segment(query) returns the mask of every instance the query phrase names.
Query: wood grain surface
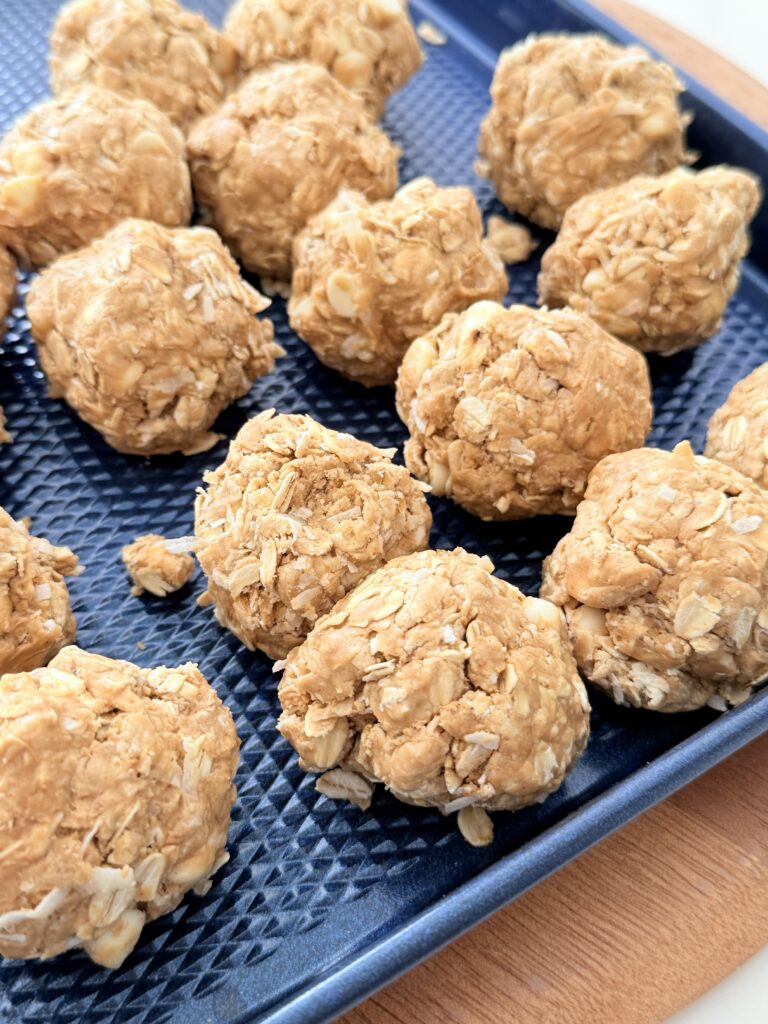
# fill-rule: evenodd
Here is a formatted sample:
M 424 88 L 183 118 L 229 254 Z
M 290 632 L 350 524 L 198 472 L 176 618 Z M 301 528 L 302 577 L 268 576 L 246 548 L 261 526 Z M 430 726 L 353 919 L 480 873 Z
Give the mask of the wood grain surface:
M 768 942 L 768 735 L 754 743 L 630 825 L 342 1018 L 343 1024 L 659 1024 L 721 980 Z M 723 58 L 655 18 L 620 0 L 600 0 L 598 5 L 749 116 L 768 128 L 768 90 Z

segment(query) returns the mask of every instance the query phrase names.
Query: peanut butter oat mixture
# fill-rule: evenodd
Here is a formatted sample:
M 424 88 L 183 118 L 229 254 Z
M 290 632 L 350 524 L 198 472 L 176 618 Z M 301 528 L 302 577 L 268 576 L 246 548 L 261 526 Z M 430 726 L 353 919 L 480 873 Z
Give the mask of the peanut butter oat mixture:
M 225 19 L 225 30 L 239 51 L 243 68 L 250 71 L 274 60 L 307 60 L 324 66 L 342 85 L 359 96 L 374 117 L 382 115 L 388 96 L 401 87 L 421 65 L 423 57 L 404 3 L 399 0 L 236 0 Z
M 716 410 L 709 423 L 705 455 L 728 465 L 753 479 L 761 487 L 768 490 L 768 363 L 764 363 L 735 385 L 722 406 Z
M 401 800 L 423 806 L 436 806 L 445 813 L 459 811 L 462 833 L 477 846 L 489 842 L 493 832 L 482 810 L 514 810 L 542 800 L 557 788 L 587 743 L 590 706 L 569 647 L 563 616 L 550 602 L 530 597 L 493 575 L 490 559 L 456 551 L 426 551 L 398 558 L 372 574 L 318 621 L 304 643 L 289 654 L 279 691 L 282 713 L 277 727 L 299 753 L 304 770 L 329 773 L 317 784 L 321 792 L 367 806 L 375 782 L 382 782 Z
M 0 245 L 0 341 L 5 334 L 5 320 L 12 308 L 16 293 L 17 273 L 16 263 L 9 251 Z M 9 432 L 5 428 L 5 419 L 1 405 L 0 407 L 0 443 L 11 443 L 13 439 Z
M 24 524 L 13 519 L 4 509 L 0 508 L 0 674 L 30 670 L 44 665 L 63 647 L 75 639 L 76 626 L 64 577 L 80 573 L 77 557 L 67 547 L 56 547 L 43 538 L 32 536 Z
M 94 86 L 85 86 L 32 108 L 17 121 L 0 144 L 0 242 L 8 246 L 24 263 L 42 267 L 62 254 L 87 244 L 127 217 L 139 217 L 172 226 L 188 223 L 191 213 L 191 191 L 182 135 L 165 114 L 146 101 L 125 97 Z
M 405 447 L 405 462 L 414 475 L 430 484 L 434 494 L 447 496 L 483 519 L 512 519 L 539 514 L 573 513 L 583 495 L 589 473 L 603 456 L 643 444 L 653 415 L 646 362 L 640 354 L 610 337 L 588 317 L 570 310 L 549 311 L 514 305 L 507 310 L 497 303 L 481 301 L 462 314 L 448 314 L 436 328 L 414 342 L 404 357 L 397 382 L 397 408 L 411 435 Z
M 752 481 L 730 467 L 694 454 L 686 441 L 670 452 L 643 448 L 606 458 L 594 469 L 573 526 L 545 563 L 541 595 L 564 608 L 577 662 L 586 676 L 619 703 L 669 712 L 692 710 L 705 704 L 721 709 L 746 699 L 752 685 L 768 673 L 768 497 Z
M 319 66 L 300 62 L 275 65 L 253 73 L 225 102 L 216 113 L 199 121 L 188 139 L 188 151 L 196 197 L 206 215 L 247 269 L 276 279 L 290 278 L 292 242 L 295 236 L 312 216 L 324 208 L 342 188 L 356 189 L 373 200 L 391 196 L 397 186 L 397 150 L 384 133 L 371 122 L 360 101 Z
M 209 429 L 220 412 L 249 389 L 254 379 L 272 371 L 282 349 L 274 343 L 272 322 L 255 318 L 270 302 L 241 278 L 237 265 L 214 231 L 206 228 L 169 229 L 146 221 L 128 220 L 85 249 L 58 260 L 32 284 L 26 307 L 53 397 L 62 397 L 117 450 L 128 454 L 150 455 L 180 451 L 188 455 L 208 449 L 221 437 Z
M 532 236 L 529 230 L 522 224 L 511 222 L 502 217 L 494 216 L 488 217 L 487 232 L 487 238 L 488 242 L 505 264 L 510 265 L 525 261 L 537 247 L 538 243 Z
M 659 178 L 639 177 L 619 186 L 583 197 L 568 210 L 555 243 L 544 254 L 538 281 L 540 301 L 551 306 L 567 305 L 589 315 L 611 334 L 643 351 L 668 354 L 698 345 L 719 330 L 725 306 L 739 283 L 740 262 L 749 248 L 747 226 L 759 207 L 761 192 L 757 179 L 747 172 L 723 166 L 696 172 L 681 168 Z
M 370 203 L 359 193 L 344 192 L 310 223 L 294 242 L 294 270 L 289 314 L 291 325 L 325 364 L 368 386 L 394 383 L 401 360 L 410 342 L 440 321 L 445 312 L 459 311 L 482 298 L 501 299 L 509 287 L 501 261 L 484 239 L 481 217 L 472 193 L 466 188 L 439 188 L 427 178 L 418 178 L 400 189 L 392 199 Z
M 3 869 L 0 873 L 0 954 L 12 958 L 45 958 L 80 947 L 98 964 L 117 969 L 133 949 L 146 922 L 173 910 L 189 890 L 203 895 L 211 885 L 211 876 L 227 861 L 226 838 L 235 791 L 233 779 L 238 762 L 238 740 L 232 717 L 194 664 L 147 669 L 68 647 L 46 668 L 0 678 L 0 845 Z
M 185 10 L 174 0 L 73 0 L 62 8 L 52 30 L 50 60 L 52 89 L 56 94 L 87 83 L 152 102 L 183 130 L 188 130 L 198 117 L 213 111 L 236 81 L 237 53 L 229 39 L 217 31 L 201 16 Z
M 421 487 L 404 468 L 391 463 L 394 450 L 382 450 L 355 438 L 326 428 L 305 415 L 276 415 L 270 409 L 246 423 L 231 444 L 225 463 L 203 476 L 208 489 L 199 491 L 195 511 L 196 554 L 205 573 L 218 620 L 250 648 L 257 648 L 278 659 L 303 640 L 319 616 L 329 611 L 336 601 L 389 559 L 426 547 L 432 518 Z
M 627 180 L 637 174 L 660 174 L 694 157 L 685 148 L 685 130 L 690 118 L 679 110 L 678 97 L 683 88 L 670 67 L 655 60 L 640 46 L 621 46 L 596 35 L 545 34 L 529 37 L 501 54 L 491 88 L 492 106 L 481 127 L 479 144 L 481 156 L 480 171 L 490 177 L 503 204 L 545 227 L 557 228 L 567 208 L 583 195 Z
M 127 572 L 133 583 L 131 593 L 135 596 L 140 596 L 145 590 L 157 597 L 164 597 L 179 590 L 192 578 L 195 568 L 194 558 L 188 553 L 193 543 L 193 538 L 181 538 L 181 545 L 175 540 L 168 540 L 160 535 L 148 534 L 141 536 L 122 548 L 121 556 Z

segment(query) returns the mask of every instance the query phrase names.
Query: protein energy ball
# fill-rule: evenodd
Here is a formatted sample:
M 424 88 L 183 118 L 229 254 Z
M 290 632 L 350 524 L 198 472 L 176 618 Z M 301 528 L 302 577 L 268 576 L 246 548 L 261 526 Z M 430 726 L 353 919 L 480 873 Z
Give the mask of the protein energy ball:
M 557 228 L 567 208 L 583 195 L 627 180 L 637 174 L 660 174 L 695 157 L 685 149 L 685 130 L 691 118 L 679 110 L 678 97 L 683 88 L 671 67 L 654 60 L 641 46 L 621 46 L 596 35 L 545 34 L 529 37 L 501 54 L 491 88 L 492 106 L 480 129 L 480 170 L 490 178 L 502 203 L 545 227 Z
M 140 596 L 145 590 L 157 597 L 164 597 L 179 590 L 192 578 L 195 568 L 194 558 L 188 553 L 193 543 L 193 538 L 169 539 L 157 534 L 147 534 L 141 536 L 122 548 L 121 557 L 133 585 L 131 592 L 134 596 Z
M 586 196 L 569 208 L 554 244 L 544 253 L 538 280 L 540 301 L 550 306 L 567 305 L 592 317 L 613 335 L 645 352 L 668 354 L 700 344 L 718 330 L 726 304 L 738 285 L 741 261 L 749 246 L 747 226 L 759 207 L 761 192 L 756 178 L 746 172 L 723 166 L 696 172 L 681 168 L 661 177 L 638 177 L 622 185 Z
M 218 620 L 250 648 L 257 648 L 278 659 L 303 640 L 319 616 L 329 611 L 336 601 L 389 559 L 426 547 L 431 526 L 431 515 L 421 487 L 403 467 L 392 464 L 393 450 L 382 450 L 351 436 L 333 431 L 303 415 L 276 415 L 269 409 L 245 424 L 231 444 L 225 463 L 203 476 L 208 489 L 199 491 L 195 509 L 196 555 L 207 577 Z
M 604 455 L 643 445 L 652 417 L 650 382 L 644 357 L 612 338 L 587 317 L 569 310 L 549 311 L 514 305 L 507 309 L 496 303 L 481 301 L 462 314 L 448 314 L 436 328 L 413 343 L 404 358 L 397 382 L 397 408 L 411 435 L 405 446 L 405 462 L 415 476 L 429 483 L 434 494 L 447 496 L 483 519 L 512 519 L 539 514 L 572 513 L 583 496 L 589 472 Z
M 359 193 L 345 192 L 314 218 L 294 242 L 294 268 L 289 314 L 291 326 L 307 342 L 322 362 L 352 379 L 369 386 L 394 383 L 402 357 L 411 341 L 440 321 L 445 312 L 461 310 L 482 298 L 502 299 L 508 286 L 502 262 L 484 239 L 481 216 L 472 193 L 466 188 L 440 188 L 427 178 L 419 178 L 400 189 L 392 199 L 370 203 Z
M 236 81 L 237 53 L 229 39 L 217 31 L 201 16 L 185 10 L 173 0 L 74 0 L 61 9 L 52 31 L 50 58 L 51 84 L 55 94 L 88 83 L 123 94 L 148 100 L 165 113 L 183 130 L 187 130 L 201 115 L 213 112 Z
M 248 391 L 254 379 L 271 371 L 282 349 L 274 343 L 272 322 L 255 318 L 270 302 L 241 278 L 237 265 L 214 231 L 204 228 L 169 229 L 146 221 L 130 220 L 122 223 L 87 248 L 58 260 L 32 284 L 26 306 L 52 397 L 62 397 L 116 449 L 127 454 L 150 455 L 180 451 L 188 455 L 208 449 L 222 436 L 208 430 L 221 410 Z
M 15 261 L 7 249 L 0 245 L 0 341 L 4 335 L 6 327 L 5 321 L 12 308 L 16 293 L 17 273 Z M 5 419 L 2 407 L 0 405 L 0 443 L 11 443 L 12 437 L 5 428 Z
M 361 103 L 321 67 L 299 62 L 275 65 L 252 74 L 214 114 L 199 121 L 188 139 L 188 151 L 196 197 L 208 218 L 248 270 L 282 280 L 290 277 L 292 240 L 309 219 L 325 207 L 342 188 L 357 190 L 373 200 L 391 196 L 397 186 L 397 148 L 369 119 Z
M 195 665 L 149 669 L 67 647 L 45 669 L 0 677 L 0 846 L 3 851 L 3 870 L 0 874 L 0 954 L 12 958 L 45 958 L 80 947 L 99 965 L 118 968 L 134 948 L 145 922 L 172 911 L 188 891 L 205 894 L 213 874 L 227 861 L 226 838 L 235 791 L 233 779 L 238 762 L 238 740 L 232 717 Z
M 86 86 L 34 107 L 18 120 L 0 143 L 0 241 L 14 251 L 23 262 L 36 266 L 45 265 L 63 253 L 82 247 L 125 218 L 138 217 L 173 226 L 188 223 L 191 213 L 191 191 L 182 135 L 165 114 L 146 101 L 125 97 L 94 86 Z
M 704 454 L 708 457 L 731 466 L 752 479 L 762 488 L 768 489 L 768 363 L 764 363 L 735 385 L 722 406 L 718 408 L 710 420 Z
M 0 507 L 0 674 L 31 670 L 47 664 L 54 655 L 75 638 L 76 624 L 71 609 L 68 589 L 63 577 L 77 575 L 80 571 L 77 558 L 67 547 L 56 547 L 43 538 L 32 536 L 24 524 L 13 519 L 4 509 Z
M 407 5 L 399 0 L 236 0 L 226 17 L 225 30 L 239 51 L 242 68 L 252 70 L 272 61 L 304 59 L 324 66 L 341 84 L 361 98 L 373 116 L 378 117 L 383 111 L 389 95 L 402 86 L 421 65 L 423 56 L 407 12 Z
M 747 698 L 751 688 L 768 670 L 768 497 L 751 480 L 727 466 L 694 454 L 686 441 L 671 452 L 643 448 L 604 459 L 591 474 L 584 501 L 579 506 L 571 532 L 562 539 L 544 565 L 542 596 L 564 607 L 577 661 L 584 674 L 618 703 L 670 712 L 691 710 L 707 704 L 722 710 Z
M 303 644 L 289 654 L 278 692 L 283 711 L 277 727 L 299 753 L 304 770 L 322 772 L 341 767 L 317 784 L 320 791 L 368 805 L 373 783 L 383 782 L 400 800 L 423 806 L 435 806 L 445 813 L 459 811 L 464 836 L 479 846 L 491 840 L 492 832 L 477 809 L 514 810 L 542 800 L 557 788 L 586 745 L 589 729 L 589 703 L 570 650 L 563 617 L 551 603 L 523 595 L 517 588 L 493 576 L 491 560 L 459 550 L 427 551 L 399 558 L 373 573 L 318 622 Z

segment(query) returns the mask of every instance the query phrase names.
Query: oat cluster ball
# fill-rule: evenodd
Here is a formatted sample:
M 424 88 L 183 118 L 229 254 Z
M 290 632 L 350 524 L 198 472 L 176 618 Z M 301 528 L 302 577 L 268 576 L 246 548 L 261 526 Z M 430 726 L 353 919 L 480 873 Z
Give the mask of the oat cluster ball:
M 5 333 L 5 320 L 12 308 L 16 292 L 17 272 L 15 261 L 7 249 L 0 245 L 0 341 Z M 5 428 L 5 419 L 1 405 L 0 408 L 0 444 L 12 442 L 12 437 Z
M 188 455 L 208 449 L 221 437 L 209 429 L 220 412 L 249 389 L 254 379 L 271 371 L 282 349 L 274 343 L 272 322 L 255 318 L 270 302 L 241 278 L 235 262 L 216 234 L 208 228 L 170 229 L 147 221 L 126 220 L 88 247 L 58 260 L 32 283 L 27 302 L 28 316 L 53 397 L 62 397 L 116 449 L 127 454 L 150 455 L 180 451 Z
M 768 672 L 768 496 L 751 481 L 730 467 L 694 454 L 686 441 L 670 452 L 643 448 L 609 457 L 595 468 L 571 530 L 545 562 L 541 595 L 564 608 L 577 662 L 585 675 L 620 703 L 669 712 L 692 710 L 707 703 L 722 710 L 747 698 L 751 687 Z
M 643 445 L 653 416 L 647 364 L 640 354 L 609 336 L 588 317 L 568 309 L 547 311 L 514 304 L 508 310 L 494 302 L 480 302 L 461 314 L 448 314 L 436 328 L 414 342 L 404 357 L 397 383 L 397 408 L 411 435 L 405 447 L 405 463 L 416 477 L 429 483 L 435 495 L 445 495 L 483 519 L 512 519 L 539 514 L 573 513 L 583 495 L 590 470 L 606 455 Z
M 557 228 L 567 208 L 583 195 L 627 180 L 636 174 L 660 174 L 692 158 L 685 145 L 685 130 L 690 118 L 679 110 L 678 97 L 683 88 L 670 67 L 655 60 L 640 46 L 619 46 L 598 35 L 546 34 L 529 37 L 501 54 L 491 88 L 492 106 L 480 129 L 481 170 L 489 176 L 503 204 L 545 227 Z
M 24 524 L 13 519 L 4 509 L 0 507 L 0 674 L 32 670 L 44 665 L 63 647 L 75 639 L 76 625 L 64 576 L 74 576 L 80 573 L 77 557 L 67 547 L 56 547 L 43 538 L 32 536 Z
M 180 7 L 176 0 L 72 0 L 61 11 L 53 27 L 50 43 L 51 85 L 56 94 L 87 83 L 150 101 L 183 130 L 187 130 L 201 115 L 212 112 L 235 83 L 237 74 L 237 54 L 230 40 L 207 23 L 204 18 Z
M 95 86 L 86 86 L 34 107 L 17 121 L 0 144 L 0 243 L 7 245 L 24 263 L 41 267 L 67 251 L 82 247 L 125 218 L 140 217 L 171 226 L 187 224 L 191 214 L 191 191 L 182 135 L 165 114 L 146 101 L 123 96 Z
M 215 226 L 242 264 L 250 271 L 281 279 L 290 278 L 292 239 L 313 215 L 323 209 L 342 188 L 356 189 L 373 200 L 391 196 L 396 188 L 398 151 L 383 132 L 372 123 L 360 102 L 320 66 L 299 62 L 274 65 L 251 74 L 214 114 L 199 121 L 189 136 L 188 153 L 196 197 L 208 221 Z
M 303 640 L 319 616 L 329 611 L 335 602 L 388 560 L 426 547 L 431 526 L 431 515 L 421 487 L 403 467 L 392 464 L 393 450 L 382 450 L 355 438 L 326 428 L 305 415 L 276 415 L 270 409 L 246 423 L 231 444 L 225 463 L 203 476 L 207 487 L 199 492 L 195 508 L 196 555 L 208 579 L 208 591 L 215 604 L 217 618 L 250 648 L 257 648 L 278 659 Z
M 543 256 L 538 282 L 540 302 L 553 306 L 567 305 L 589 315 L 610 333 L 643 351 L 668 354 L 698 345 L 718 330 L 726 304 L 738 285 L 741 261 L 750 246 L 747 227 L 758 208 L 762 194 L 756 177 L 746 172 L 721 165 L 697 172 L 681 168 L 660 177 L 638 177 L 626 183 L 583 197 L 568 210 L 557 238 Z
M 189 553 L 191 538 L 181 538 L 181 544 L 176 540 L 169 540 L 161 535 L 147 534 L 139 537 L 122 548 L 121 557 L 127 572 L 133 584 L 131 592 L 134 596 L 140 596 L 145 590 L 157 597 L 164 597 L 181 589 L 193 576 L 195 569 L 195 560 Z
M 175 909 L 187 891 L 207 892 L 211 877 L 227 859 L 226 838 L 235 791 L 233 779 L 238 762 L 238 740 L 232 717 L 195 665 L 149 669 L 67 647 L 44 669 L 0 677 L 0 847 L 3 851 L 3 869 L 0 875 L 0 955 L 16 958 L 45 958 L 80 947 L 98 964 L 118 968 L 134 948 L 145 922 Z
M 249 71 L 275 60 L 306 60 L 324 66 L 342 85 L 359 96 L 373 116 L 378 117 L 383 111 L 388 97 L 403 85 L 421 66 L 423 56 L 404 3 L 399 0 L 235 0 L 225 20 L 225 31 L 239 51 L 242 67 Z
M 304 643 L 289 654 L 278 692 L 282 708 L 278 728 L 299 753 L 304 769 L 319 772 L 341 766 L 372 782 L 382 782 L 399 798 L 413 804 L 438 807 L 446 813 L 473 807 L 509 811 L 540 801 L 557 788 L 587 743 L 590 706 L 569 647 L 563 616 L 550 602 L 525 596 L 516 588 L 492 575 L 491 561 L 459 550 L 427 551 L 398 558 L 372 574 L 318 622 Z
M 722 406 L 716 410 L 709 423 L 705 455 L 738 470 L 755 481 L 761 488 L 768 489 L 768 363 L 764 363 L 735 385 Z
M 369 203 L 360 193 L 344 192 L 310 222 L 294 243 L 294 268 L 289 315 L 292 327 L 326 365 L 368 386 L 394 383 L 403 355 L 411 341 L 434 326 L 448 311 L 459 311 L 481 299 L 502 299 L 509 285 L 500 259 L 483 237 L 482 219 L 473 195 L 467 188 L 440 188 L 427 178 L 416 179 L 400 189 L 392 199 Z

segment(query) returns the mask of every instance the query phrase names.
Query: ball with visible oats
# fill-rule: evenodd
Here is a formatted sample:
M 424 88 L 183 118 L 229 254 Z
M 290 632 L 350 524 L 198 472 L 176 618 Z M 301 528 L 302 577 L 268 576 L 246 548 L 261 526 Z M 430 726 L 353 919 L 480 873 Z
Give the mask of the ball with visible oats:
M 374 782 L 382 782 L 401 800 L 423 806 L 436 806 L 445 813 L 459 810 L 459 825 L 468 840 L 483 846 L 493 835 L 482 810 L 514 810 L 540 801 L 557 789 L 586 744 L 589 730 L 589 704 L 570 649 L 562 613 L 549 602 L 523 595 L 517 588 L 492 575 L 492 562 L 457 549 L 453 551 L 427 551 L 398 558 L 370 575 L 316 624 L 304 643 L 289 654 L 278 692 L 282 708 L 278 728 L 299 753 L 304 770 L 329 773 L 318 782 L 319 791 L 368 806 Z
M 312 220 L 294 242 L 294 268 L 291 299 L 288 308 L 291 325 L 323 363 L 368 386 L 394 383 L 402 357 L 411 341 L 434 326 L 448 311 L 459 311 L 481 299 L 501 299 L 509 287 L 501 260 L 484 239 L 482 221 L 473 195 L 467 188 L 440 188 L 427 178 L 419 178 L 402 187 L 392 199 L 370 203 L 359 193 L 344 192 Z
M 57 547 L 40 537 L 32 536 L 24 524 L 13 519 L 4 509 L 0 508 L 0 674 L 31 670 L 44 665 L 63 647 L 75 639 L 76 625 L 64 576 L 73 576 L 80 572 L 77 558 L 67 547 Z
M 685 130 L 690 118 L 679 110 L 678 97 L 683 87 L 670 67 L 655 60 L 640 46 L 623 47 L 597 35 L 546 34 L 529 37 L 501 54 L 491 88 L 492 106 L 480 129 L 481 169 L 491 178 L 500 199 L 509 208 L 548 228 L 557 228 L 567 208 L 582 195 L 622 182 L 638 174 L 660 174 L 693 157 L 685 148 Z
M 16 262 L 6 248 L 0 245 L 0 341 L 5 333 L 5 321 L 12 307 L 16 293 L 17 275 Z M 5 428 L 5 420 L 3 410 L 0 405 L 0 444 L 12 442 L 12 437 Z
M 349 435 L 330 430 L 305 415 L 276 415 L 270 409 L 246 423 L 232 442 L 225 463 L 203 476 L 207 487 L 199 492 L 195 509 L 196 555 L 208 579 L 208 591 L 214 602 L 217 618 L 249 647 L 263 649 L 272 658 L 280 658 L 302 641 L 321 614 L 374 570 L 393 557 L 423 549 L 428 541 L 432 518 L 421 487 L 403 467 L 392 464 L 393 450 L 383 450 Z
M 292 240 L 310 218 L 324 208 L 342 188 L 357 190 L 373 200 L 391 196 L 397 186 L 397 149 L 367 115 L 361 102 L 321 67 L 298 62 L 273 65 L 250 75 L 214 114 L 199 121 L 188 138 L 188 153 L 196 197 L 208 221 L 216 227 L 242 264 L 250 271 L 280 279 L 290 278 Z
M 158 534 L 145 534 L 121 548 L 121 557 L 127 572 L 133 584 L 131 592 L 134 596 L 140 596 L 145 590 L 157 597 L 164 597 L 179 590 L 192 578 L 195 568 L 194 559 L 189 553 L 194 543 L 194 538 L 178 538 L 168 539 Z
M 25 263 L 42 267 L 60 255 L 88 244 L 125 218 L 140 217 L 171 226 L 187 224 L 191 214 L 191 188 L 181 132 L 152 104 L 93 86 L 85 86 L 32 108 L 15 123 L 0 144 L 0 240 Z
M 589 473 L 603 456 L 644 444 L 652 417 L 650 382 L 644 356 L 609 336 L 588 317 L 570 310 L 545 311 L 515 304 L 507 309 L 496 303 L 480 302 L 461 314 L 450 314 L 432 331 L 415 341 L 404 357 L 397 382 L 397 408 L 411 435 L 405 447 L 406 464 L 414 475 L 430 484 L 435 495 L 445 495 L 484 519 L 512 519 L 539 514 L 573 513 L 583 495 Z
M 52 396 L 62 397 L 116 449 L 127 454 L 150 455 L 180 451 L 188 455 L 208 449 L 221 437 L 209 429 L 222 409 L 247 392 L 255 378 L 270 372 L 282 349 L 274 343 L 272 322 L 255 318 L 270 302 L 241 278 L 235 262 L 214 231 L 206 228 L 170 229 L 147 221 L 127 220 L 84 249 L 59 259 L 33 282 L 26 307 Z
M 400 0 L 235 0 L 226 17 L 225 30 L 239 52 L 243 68 L 249 71 L 274 61 L 303 59 L 322 65 L 343 85 L 361 98 L 373 116 L 380 116 L 391 93 L 400 88 L 422 64 L 423 56 L 405 6 Z
M 238 60 L 234 46 L 226 36 L 215 30 L 202 16 L 183 9 L 175 0 L 73 0 L 62 8 L 52 29 L 50 57 L 51 82 L 54 93 L 61 93 L 87 83 L 127 95 L 148 100 L 165 113 L 184 131 L 202 115 L 213 111 L 236 81 Z
M 538 282 L 540 302 L 556 307 L 567 305 L 589 315 L 611 334 L 641 350 L 665 355 L 698 345 L 718 330 L 727 302 L 738 285 L 741 260 L 749 246 L 747 227 L 758 207 L 762 193 L 756 177 L 744 171 L 722 166 L 695 172 L 682 168 L 660 177 L 638 177 L 621 185 L 585 196 L 568 210 L 557 238 L 543 256 Z
M 721 710 L 748 697 L 751 686 L 768 673 L 768 497 L 754 482 L 728 466 L 694 454 L 686 441 L 670 452 L 643 448 L 606 458 L 591 474 L 584 501 L 580 505 L 572 528 L 545 562 L 541 595 L 564 608 L 577 661 L 584 674 L 618 703 L 671 712 L 691 710 L 708 704 Z
M 0 677 L 0 847 L 3 851 L 3 869 L 0 875 L 0 954 L 10 958 L 46 958 L 81 947 L 97 964 L 118 968 L 133 949 L 146 922 L 174 910 L 187 892 L 206 893 L 213 875 L 228 858 L 226 847 L 239 745 L 232 717 L 195 665 L 149 669 L 67 647 L 45 669 Z
M 723 405 L 718 408 L 710 420 L 704 454 L 742 472 L 764 489 L 768 489 L 768 363 L 764 363 L 738 382 L 732 389 Z

